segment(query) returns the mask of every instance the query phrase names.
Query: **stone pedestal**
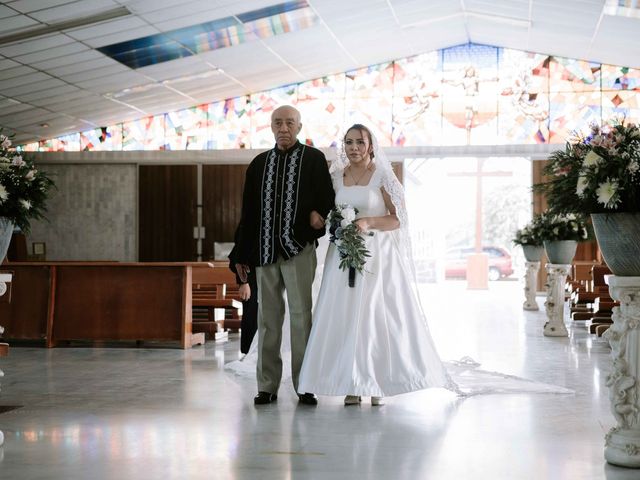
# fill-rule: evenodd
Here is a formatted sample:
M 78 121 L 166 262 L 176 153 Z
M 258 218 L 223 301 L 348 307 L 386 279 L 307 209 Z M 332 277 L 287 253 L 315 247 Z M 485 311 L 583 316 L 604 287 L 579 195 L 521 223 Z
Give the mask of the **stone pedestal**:
M 12 274 L 8 273 L 0 272 L 0 298 L 7 292 L 7 284 L 11 282 L 12 278 Z M 8 350 L 8 345 L 0 343 L 0 356 L 5 356 Z M 2 446 L 4 442 L 4 435 L 2 431 L 0 431 L 0 446 Z M 4 332 L 4 328 L 0 325 L 0 335 Z M 3 371 L 0 368 L 0 377 L 3 377 L 4 375 Z
M 524 289 L 525 297 L 525 301 L 523 305 L 523 310 L 534 311 L 538 311 L 539 307 L 536 301 L 537 276 L 540 266 L 540 261 L 526 261 L 525 263 L 526 271 L 524 281 L 525 279 L 525 285 Z
M 638 381 L 640 374 L 640 277 L 629 277 L 609 276 L 607 280 L 611 297 L 620 302 L 620 306 L 613 309 L 613 324 L 603 336 L 609 341 L 612 351 L 612 369 L 606 380 L 609 391 L 612 412 L 617 421 L 617 426 L 611 429 L 605 438 L 605 458 L 609 463 L 626 467 L 640 468 L 640 385 Z
M 547 296 L 545 304 L 546 312 L 548 320 L 544 327 L 544 336 L 568 336 L 568 332 L 564 323 L 565 287 L 566 279 L 571 270 L 571 264 L 556 264 L 546 263 L 547 279 L 546 287 L 547 291 Z

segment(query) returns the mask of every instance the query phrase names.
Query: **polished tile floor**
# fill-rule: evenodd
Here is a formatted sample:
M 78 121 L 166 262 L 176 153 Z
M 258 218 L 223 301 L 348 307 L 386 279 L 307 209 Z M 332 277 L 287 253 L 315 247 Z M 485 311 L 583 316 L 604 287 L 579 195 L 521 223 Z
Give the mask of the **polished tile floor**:
M 238 358 L 239 339 L 189 350 L 133 348 L 63 348 L 52 350 L 15 346 L 0 364 L 4 372 L 0 405 L 22 407 L 0 414 L 0 428 L 5 432 L 5 444 L 0 450 L 0 479 L 511 479 L 639 479 L 640 471 L 612 467 L 603 460 L 604 435 L 613 424 L 604 381 L 609 365 L 609 346 L 587 334 L 584 325 L 570 325 L 570 338 L 543 337 L 544 312 L 522 312 L 522 286 L 517 282 L 492 282 L 489 291 L 467 291 L 464 282 L 449 282 L 424 287 L 424 300 L 434 338 L 444 360 L 468 355 L 482 363 L 482 368 L 567 387 L 575 394 L 494 394 L 461 399 L 443 390 L 429 390 L 390 398 L 385 406 L 373 408 L 366 402 L 358 407 L 343 407 L 341 398 L 321 397 L 319 407 L 299 406 L 289 383 L 282 386 L 277 404 L 253 407 L 254 383 L 223 371 L 224 363 Z

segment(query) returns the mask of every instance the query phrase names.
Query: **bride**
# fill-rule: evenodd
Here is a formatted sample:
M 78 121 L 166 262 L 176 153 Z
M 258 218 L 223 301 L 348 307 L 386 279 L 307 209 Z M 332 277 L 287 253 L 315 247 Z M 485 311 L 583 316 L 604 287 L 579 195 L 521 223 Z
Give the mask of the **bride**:
M 403 188 L 377 144 L 370 130 L 365 125 L 355 124 L 347 130 L 343 143 L 342 161 L 331 169 L 337 205 L 345 204 L 356 208 L 359 212 L 354 223 L 361 234 L 376 232 L 372 236 L 364 235 L 366 247 L 370 254 L 362 273 L 357 275 L 353 287 L 348 286 L 348 273 L 340 269 L 339 253 L 333 242 L 329 247 L 324 265 L 323 279 L 313 316 L 312 328 L 299 379 L 298 391 L 327 395 L 345 395 L 345 405 L 359 404 L 362 396 L 371 396 L 371 405 L 381 405 L 384 397 L 431 387 L 443 387 L 455 389 L 435 349 L 414 285 L 412 275 Z

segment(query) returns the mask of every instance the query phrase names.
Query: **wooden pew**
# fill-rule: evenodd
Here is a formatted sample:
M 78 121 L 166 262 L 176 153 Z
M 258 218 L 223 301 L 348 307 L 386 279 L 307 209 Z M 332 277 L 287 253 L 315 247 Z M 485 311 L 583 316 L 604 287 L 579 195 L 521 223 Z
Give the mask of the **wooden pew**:
M 194 319 L 193 328 L 197 331 L 207 333 L 217 340 L 226 338 L 227 330 L 236 326 L 229 323 L 237 320 L 238 328 L 242 313 L 242 304 L 239 300 L 235 276 L 228 268 L 227 262 L 217 265 L 211 262 L 193 266 L 193 299 Z M 207 315 L 201 315 L 198 310 L 205 311 Z
M 191 283 L 192 269 L 189 263 L 47 262 L 31 263 L 12 263 L 4 266 L 14 271 L 12 303 L 0 305 L 0 324 L 5 326 L 4 339 L 43 340 L 46 346 L 53 347 L 61 342 L 88 341 L 99 344 L 109 341 L 133 341 L 176 342 L 184 349 L 204 342 L 204 334 L 192 334 L 192 287 Z

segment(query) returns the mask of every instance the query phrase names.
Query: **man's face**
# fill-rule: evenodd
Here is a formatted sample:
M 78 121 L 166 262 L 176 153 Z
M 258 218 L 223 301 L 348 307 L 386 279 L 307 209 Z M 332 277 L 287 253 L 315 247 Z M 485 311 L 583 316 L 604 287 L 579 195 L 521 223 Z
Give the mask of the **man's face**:
M 285 150 L 293 146 L 296 141 L 297 136 L 301 129 L 300 116 L 298 111 L 291 107 L 280 107 L 274 111 L 272 115 L 271 128 L 275 138 L 278 149 Z

